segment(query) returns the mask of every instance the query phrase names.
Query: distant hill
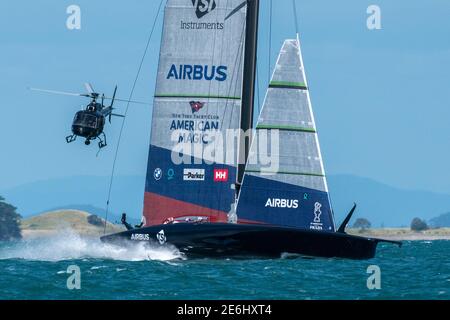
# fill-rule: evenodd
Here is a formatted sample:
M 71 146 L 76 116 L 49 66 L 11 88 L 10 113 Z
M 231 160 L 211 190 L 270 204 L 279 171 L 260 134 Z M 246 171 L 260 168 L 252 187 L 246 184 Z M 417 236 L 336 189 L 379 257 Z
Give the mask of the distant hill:
M 93 212 L 98 212 L 99 208 L 105 208 L 108 195 L 109 181 L 109 177 L 83 176 L 65 178 L 36 182 L 5 190 L 1 190 L 0 194 L 5 197 L 8 202 L 13 204 L 19 209 L 16 211 L 24 217 L 28 217 L 48 211 L 54 208 L 76 209 L 80 207 L 67 207 L 72 204 L 80 204 L 83 206 L 90 206 L 90 209 L 95 208 Z M 139 176 L 115 176 L 111 195 L 110 210 L 116 216 L 123 212 L 127 212 L 129 217 L 133 217 L 140 220 L 142 214 L 145 179 Z M 103 212 L 100 216 L 104 216 Z
M 371 222 L 373 227 L 378 227 L 382 226 L 389 227 L 409 226 L 414 217 L 419 217 L 428 221 L 439 214 L 450 210 L 450 195 L 416 190 L 406 190 L 393 187 L 378 182 L 371 179 L 358 177 L 350 175 L 335 175 L 329 177 L 329 187 L 334 207 L 337 223 L 342 221 L 354 202 L 357 202 L 358 208 L 354 215 L 353 221 L 360 216 L 366 218 Z
M 342 221 L 354 202 L 358 202 L 358 208 L 351 223 L 358 217 L 368 218 L 374 228 L 382 226 L 391 227 L 409 226 L 411 221 L 415 217 L 419 217 L 428 221 L 441 213 L 450 211 L 450 195 L 423 191 L 406 190 L 392 187 L 370 179 L 349 175 L 331 175 L 328 179 L 337 225 Z M 18 207 L 18 213 L 25 217 L 35 215 L 56 208 L 84 210 L 104 217 L 104 209 L 106 205 L 109 177 L 100 177 L 84 176 L 36 182 L 0 192 L 8 202 Z M 113 218 L 108 221 L 119 221 L 121 212 L 127 212 L 131 223 L 137 223 L 142 213 L 145 178 L 140 176 L 115 177 L 109 210 L 113 213 Z
M 74 210 L 81 211 L 94 215 L 96 215 L 103 218 L 105 215 L 105 209 L 102 209 L 91 205 L 75 204 L 71 204 L 67 205 L 62 205 L 57 207 L 49 208 L 48 209 L 38 213 L 31 215 L 34 216 L 39 215 L 45 213 L 56 211 L 67 210 Z M 109 214 L 116 216 L 110 212 Z
M 85 236 L 97 236 L 103 234 L 104 228 L 102 225 L 97 226 L 89 223 L 87 218 L 91 215 L 83 211 L 71 210 L 59 211 L 50 212 L 35 216 L 22 220 L 21 225 L 21 229 L 24 237 L 31 237 L 46 236 L 67 231 L 76 233 Z M 123 227 L 107 223 L 107 233 L 110 233 L 123 231 Z
M 93 206 L 89 205 L 75 204 L 70 204 L 68 205 L 63 205 L 58 207 L 50 208 L 39 213 L 34 215 L 33 216 L 48 212 L 63 210 L 74 210 L 83 211 L 93 215 L 96 215 L 104 219 L 106 214 L 106 210 Z M 121 214 L 111 213 L 113 212 L 108 212 L 108 221 L 116 224 L 120 224 L 121 220 Z M 127 221 L 131 224 L 140 224 L 140 218 L 127 217 Z
M 433 227 L 437 227 L 441 228 L 446 227 L 450 227 L 450 212 L 449 212 L 442 214 L 437 217 L 433 218 L 429 220 L 429 225 Z

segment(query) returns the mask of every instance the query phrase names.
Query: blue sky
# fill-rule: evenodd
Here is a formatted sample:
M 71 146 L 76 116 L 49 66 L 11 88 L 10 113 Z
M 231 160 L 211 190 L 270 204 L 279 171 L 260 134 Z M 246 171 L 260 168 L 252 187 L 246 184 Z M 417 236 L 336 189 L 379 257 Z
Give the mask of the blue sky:
M 297 0 L 303 54 L 327 172 L 331 174 L 351 174 L 371 178 L 396 187 L 412 189 L 421 189 L 450 194 L 450 89 L 450 2 L 443 0 L 418 1 L 350 0 L 335 2 L 320 0 Z M 82 98 L 48 95 L 26 91 L 28 86 L 83 92 L 83 82 L 91 82 L 97 91 L 110 93 L 117 83 L 120 97 L 128 97 L 159 1 L 80 1 L 39 1 L 9 0 L 0 2 L 0 91 L 2 99 L 0 105 L 0 190 L 39 180 L 82 175 L 106 176 L 110 173 L 121 120 L 117 119 L 106 130 L 110 146 L 96 158 L 97 147 L 86 148 L 81 141 L 67 146 L 63 137 L 69 134 L 73 114 L 88 102 Z M 151 107 L 132 106 L 128 115 L 117 165 L 117 175 L 145 175 L 150 129 Z M 295 36 L 291 0 L 276 0 L 274 4 L 271 59 L 273 64 L 283 40 Z M 158 59 L 161 24 L 161 16 L 133 98 L 151 102 Z M 262 0 L 259 66 L 261 102 L 267 85 L 268 71 L 268 0 Z M 71 4 L 80 5 L 82 12 L 82 30 L 69 32 L 66 27 L 66 8 Z M 371 4 L 379 5 L 382 13 L 382 30 L 369 31 L 366 26 L 367 8 Z

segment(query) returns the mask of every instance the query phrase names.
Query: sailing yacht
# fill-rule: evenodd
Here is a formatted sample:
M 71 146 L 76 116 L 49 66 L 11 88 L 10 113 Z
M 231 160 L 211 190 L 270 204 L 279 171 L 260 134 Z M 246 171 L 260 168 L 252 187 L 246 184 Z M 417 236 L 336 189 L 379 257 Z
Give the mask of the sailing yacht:
M 168 0 L 165 9 L 162 39 L 154 102 L 151 137 L 144 197 L 144 227 L 102 237 L 101 241 L 117 243 L 148 242 L 163 246 L 173 245 L 188 256 L 279 256 L 284 253 L 321 257 L 337 257 L 355 259 L 367 259 L 375 256 L 377 245 L 384 240 L 349 235 L 344 231 L 357 205 L 354 206 L 340 227 L 336 229 L 302 57 L 299 38 L 286 40 L 281 48 L 256 126 L 253 126 L 259 5 L 259 0 Z M 268 164 L 260 160 L 270 153 L 272 162 Z

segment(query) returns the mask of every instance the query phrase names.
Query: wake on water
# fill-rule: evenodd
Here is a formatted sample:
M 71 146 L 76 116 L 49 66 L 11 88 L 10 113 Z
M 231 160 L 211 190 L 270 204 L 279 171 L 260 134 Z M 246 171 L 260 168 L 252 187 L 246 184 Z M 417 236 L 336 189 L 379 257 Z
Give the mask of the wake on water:
M 184 259 L 182 255 L 175 247 L 171 248 L 165 247 L 153 246 L 146 243 L 137 243 L 133 246 L 123 247 L 102 243 L 99 239 L 81 237 L 70 230 L 66 230 L 56 235 L 43 238 L 18 241 L 1 248 L 0 253 L 0 260 L 13 259 L 21 259 L 37 261 L 49 261 L 53 262 L 69 260 L 90 259 L 119 260 L 117 261 L 148 261 L 152 260 L 165 261 Z

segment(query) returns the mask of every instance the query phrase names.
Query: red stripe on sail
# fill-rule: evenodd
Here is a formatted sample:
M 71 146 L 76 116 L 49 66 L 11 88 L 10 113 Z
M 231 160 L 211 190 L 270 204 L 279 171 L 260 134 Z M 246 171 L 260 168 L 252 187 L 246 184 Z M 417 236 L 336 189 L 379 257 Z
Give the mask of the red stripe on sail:
M 227 213 L 222 211 L 207 208 L 190 203 L 173 199 L 148 192 L 145 192 L 144 199 L 144 215 L 146 219 L 146 226 L 159 225 L 164 223 L 167 219 L 188 216 L 209 217 L 209 221 L 218 223 L 221 222 L 227 222 Z

